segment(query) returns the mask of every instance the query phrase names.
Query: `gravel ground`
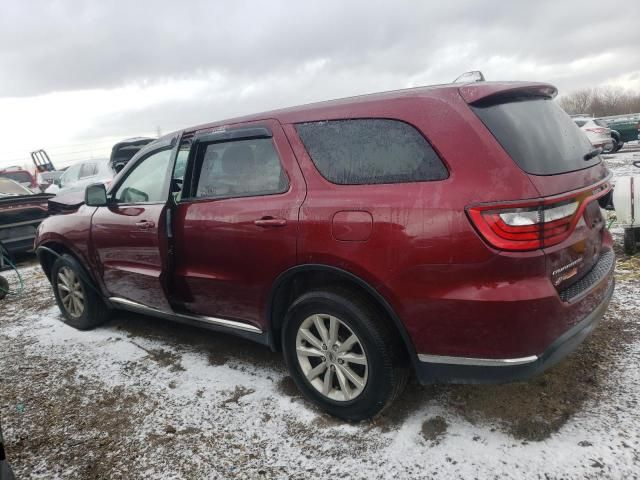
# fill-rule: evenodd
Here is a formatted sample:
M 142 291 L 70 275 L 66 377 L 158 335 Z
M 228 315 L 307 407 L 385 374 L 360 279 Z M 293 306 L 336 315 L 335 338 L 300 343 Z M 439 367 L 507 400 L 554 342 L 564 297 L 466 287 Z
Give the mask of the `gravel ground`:
M 131 314 L 118 314 L 107 325 L 89 332 L 78 332 L 60 322 L 49 284 L 32 258 L 23 259 L 21 270 L 27 285 L 24 292 L 0 301 L 0 412 L 9 459 L 19 478 L 86 478 L 90 479 L 311 478 L 639 478 L 640 470 L 640 256 L 627 257 L 617 248 L 617 287 L 608 313 L 589 339 L 565 361 L 544 374 L 527 382 L 496 386 L 420 386 L 412 381 L 401 399 L 389 412 L 372 421 L 355 425 L 343 424 L 317 411 L 299 396 L 278 354 L 244 340 Z M 616 174 L 629 173 L 631 159 L 640 159 L 640 148 L 633 147 L 606 159 Z M 621 232 L 613 228 L 619 245 Z

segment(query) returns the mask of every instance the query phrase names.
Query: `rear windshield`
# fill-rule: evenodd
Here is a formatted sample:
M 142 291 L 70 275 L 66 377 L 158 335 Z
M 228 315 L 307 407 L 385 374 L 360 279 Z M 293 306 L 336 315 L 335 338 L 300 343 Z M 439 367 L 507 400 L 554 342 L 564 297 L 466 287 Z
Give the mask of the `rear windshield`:
M 601 162 L 599 155 L 585 162 L 584 156 L 592 150 L 590 142 L 566 113 L 553 100 L 545 98 L 531 98 L 496 104 L 474 105 L 472 109 L 515 162 L 527 173 L 537 175 L 554 175 L 584 169 L 595 165 Z
M 10 172 L 4 172 L 0 173 L 0 177 L 8 178 L 21 183 L 31 183 L 31 177 L 29 173 L 24 171 L 14 171 Z
M 0 196 L 5 195 L 25 195 L 32 193 L 27 189 L 21 185 L 13 181 L 0 177 Z

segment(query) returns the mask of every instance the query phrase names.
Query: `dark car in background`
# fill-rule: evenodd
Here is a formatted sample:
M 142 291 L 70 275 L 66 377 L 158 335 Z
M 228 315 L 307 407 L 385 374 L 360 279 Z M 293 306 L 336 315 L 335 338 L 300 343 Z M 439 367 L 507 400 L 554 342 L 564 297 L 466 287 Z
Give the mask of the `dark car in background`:
M 87 187 L 84 204 L 43 221 L 36 240 L 38 255 L 66 323 L 82 330 L 94 327 L 107 319 L 111 309 L 122 309 L 238 335 L 282 351 L 291 376 L 305 396 L 331 414 L 351 421 L 377 415 L 401 393 L 411 367 L 421 382 L 503 382 L 526 379 L 555 364 L 580 344 L 603 315 L 614 290 L 612 241 L 597 201 L 610 191 L 610 174 L 588 140 L 553 100 L 557 90 L 549 84 L 514 82 L 481 82 L 418 88 L 313 104 L 198 126 L 170 134 L 144 147 L 131 159 L 107 189 L 103 183 Z
M 126 139 L 115 144 L 112 149 L 109 161 L 112 168 L 115 172 L 120 172 L 124 167 L 134 155 L 146 145 L 154 141 L 154 138 L 146 137 L 134 137 L 132 138 Z
M 613 117 L 608 117 L 601 119 L 612 131 L 612 135 L 618 146 L 618 151 L 627 142 L 636 141 L 640 141 L 640 114 L 634 115 L 625 115 Z
M 38 226 L 48 215 L 48 201 L 53 195 L 33 192 L 29 189 L 10 179 L 0 177 L 0 240 L 10 254 L 20 253 L 32 250 L 34 237 Z

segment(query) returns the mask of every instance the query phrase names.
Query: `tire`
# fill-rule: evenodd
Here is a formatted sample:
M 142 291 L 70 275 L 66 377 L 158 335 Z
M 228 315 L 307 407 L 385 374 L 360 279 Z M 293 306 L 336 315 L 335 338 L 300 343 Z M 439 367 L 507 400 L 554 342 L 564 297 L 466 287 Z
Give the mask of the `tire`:
M 617 142 L 615 147 L 613 151 L 614 153 L 619 151 L 620 150 L 624 147 L 624 142 Z
M 620 141 L 620 136 L 618 132 L 612 130 L 611 133 L 612 144 L 611 149 L 605 152 L 606 153 L 614 153 L 618 151 L 622 146 L 621 142 Z
M 635 254 L 636 250 L 636 236 L 634 228 L 625 228 L 624 230 L 623 247 L 624 251 L 627 255 L 631 255 Z
M 282 333 L 283 355 L 292 378 L 305 397 L 326 412 L 336 417 L 353 422 L 370 418 L 380 413 L 392 403 L 404 389 L 408 376 L 408 370 L 404 364 L 401 340 L 384 315 L 363 298 L 347 289 L 335 288 L 310 291 L 302 295 L 292 303 L 285 317 L 285 323 Z M 318 320 L 325 326 L 325 337 L 317 326 Z M 309 332 L 315 337 L 313 343 L 306 340 Z M 360 387 L 354 382 L 353 377 L 360 381 Z M 314 345 L 319 340 L 323 345 Z M 315 376 L 311 381 L 307 376 Z
M 4 277 L 0 275 L 0 300 L 4 298 L 9 292 L 9 282 Z
M 51 282 L 57 304 L 63 316 L 65 323 L 79 330 L 88 330 L 100 325 L 108 320 L 110 312 L 96 291 L 84 279 L 88 277 L 84 269 L 75 258 L 65 253 L 54 262 L 51 273 Z

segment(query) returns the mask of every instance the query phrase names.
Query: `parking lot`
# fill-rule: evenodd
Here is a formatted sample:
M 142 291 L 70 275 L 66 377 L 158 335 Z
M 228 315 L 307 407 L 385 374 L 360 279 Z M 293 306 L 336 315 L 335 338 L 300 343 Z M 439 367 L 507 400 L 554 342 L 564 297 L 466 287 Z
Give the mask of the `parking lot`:
M 640 474 L 640 325 L 640 256 L 626 257 L 620 249 L 621 231 L 613 227 L 617 245 L 617 287 L 607 314 L 592 336 L 568 359 L 541 376 L 524 383 L 490 386 L 419 386 L 413 380 L 398 403 L 374 421 L 352 425 L 339 422 L 317 411 L 301 398 L 286 371 L 280 355 L 244 340 L 132 314 L 118 314 L 104 327 L 81 333 L 61 323 L 49 284 L 33 258 L 23 258 L 20 267 L 27 288 L 20 294 L 0 301 L 0 413 L 10 462 L 19 478 L 383 478 L 460 478 L 637 478 Z M 616 175 L 632 173 L 631 160 L 640 160 L 640 147 L 633 145 L 605 159 Z

